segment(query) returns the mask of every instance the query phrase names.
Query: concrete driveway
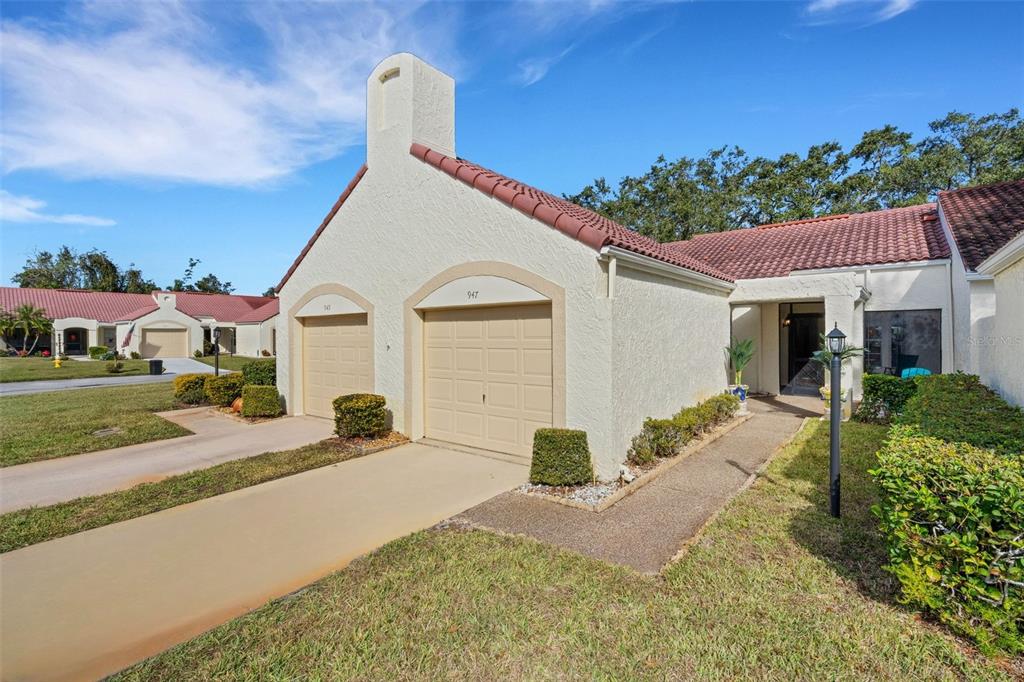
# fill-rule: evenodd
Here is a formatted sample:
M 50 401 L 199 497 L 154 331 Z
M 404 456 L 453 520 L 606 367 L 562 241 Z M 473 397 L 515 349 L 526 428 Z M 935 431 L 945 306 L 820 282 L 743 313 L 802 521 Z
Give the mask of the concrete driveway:
M 0 650 L 4 651 L 0 676 L 6 680 L 96 679 L 114 672 L 344 567 L 353 559 L 399 537 L 430 526 L 526 481 L 527 466 L 419 444 L 408 445 L 135 519 L 0 555 Z
M 191 431 L 192 435 L 84 454 L 0 468 L 0 514 L 31 506 L 41 506 L 132 487 L 140 483 L 156 481 L 170 476 L 272 451 L 289 450 L 322 440 L 332 435 L 334 426 L 330 420 L 307 417 L 285 417 L 253 425 L 214 412 L 208 406 L 156 414 Z
M 76 389 L 151 383 L 171 381 L 175 376 L 186 373 L 214 373 L 214 367 L 190 358 L 169 358 L 163 360 L 165 372 L 161 375 L 139 375 L 119 377 L 104 377 L 0 383 L 0 396 L 18 395 Z M 222 369 L 221 374 L 230 372 Z

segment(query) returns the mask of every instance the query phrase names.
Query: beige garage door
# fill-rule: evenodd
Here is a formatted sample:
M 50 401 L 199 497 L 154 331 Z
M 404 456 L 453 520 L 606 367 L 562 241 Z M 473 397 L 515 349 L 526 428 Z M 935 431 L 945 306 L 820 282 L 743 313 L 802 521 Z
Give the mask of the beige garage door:
M 550 305 L 540 305 L 461 309 L 427 312 L 425 323 L 425 432 L 428 437 L 497 451 L 526 455 L 531 454 L 533 434 L 536 428 L 552 426 L 552 354 Z
M 145 358 L 183 358 L 189 355 L 187 345 L 188 334 L 186 329 L 143 329 L 142 334 L 140 353 Z
M 333 419 L 333 400 L 340 395 L 371 391 L 370 341 L 366 314 L 305 318 L 303 322 L 304 413 Z

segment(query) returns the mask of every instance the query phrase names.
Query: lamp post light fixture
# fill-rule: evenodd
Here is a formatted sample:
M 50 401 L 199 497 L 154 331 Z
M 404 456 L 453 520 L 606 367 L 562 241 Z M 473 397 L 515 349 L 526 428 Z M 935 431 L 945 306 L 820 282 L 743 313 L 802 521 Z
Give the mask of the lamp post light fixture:
M 221 329 L 218 327 L 214 327 L 211 334 L 214 346 L 215 368 L 215 376 L 219 376 L 219 348 L 220 346 L 219 341 L 221 334 Z
M 830 372 L 831 376 L 830 397 L 830 459 L 829 476 L 830 512 L 832 516 L 838 518 L 840 514 L 840 440 L 841 418 L 841 357 L 846 347 L 846 336 L 838 329 L 837 322 L 834 329 L 827 334 L 827 343 L 831 358 Z

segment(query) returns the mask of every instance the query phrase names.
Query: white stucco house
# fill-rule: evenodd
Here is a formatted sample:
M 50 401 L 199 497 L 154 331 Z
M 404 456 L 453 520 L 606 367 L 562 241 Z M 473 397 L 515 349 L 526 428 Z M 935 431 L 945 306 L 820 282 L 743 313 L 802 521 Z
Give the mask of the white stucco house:
M 552 425 L 586 430 L 599 477 L 614 476 L 645 416 L 663 417 L 726 389 L 729 379 L 724 351 L 731 335 L 756 339 L 758 354 L 746 375 L 753 389 L 767 393 L 816 391 L 818 384 L 807 362 L 821 332 L 835 323 L 868 352 L 845 369 L 845 384 L 857 391 L 864 371 L 897 373 L 911 366 L 942 372 L 969 367 L 965 321 L 980 316 L 958 297 L 955 279 L 969 280 L 960 252 L 978 240 L 948 221 L 941 207 L 953 197 L 970 202 L 969 189 L 945 194 L 934 204 L 849 216 L 834 216 L 699 237 L 661 245 L 593 212 L 456 156 L 454 80 L 412 55 L 399 53 L 381 62 L 367 80 L 367 162 L 352 179 L 279 284 L 278 382 L 290 413 L 331 417 L 333 397 L 364 390 L 385 395 L 397 429 L 413 439 L 425 438 L 522 456 L 529 455 L 535 428 Z M 998 304 L 1012 311 L 1022 299 L 1011 290 Z
M 45 310 L 53 323 L 53 334 L 41 339 L 38 347 L 74 355 L 86 355 L 90 346 L 106 346 L 124 353 L 138 352 L 145 358 L 189 357 L 211 340 L 212 329 L 220 328 L 220 352 L 256 357 L 275 350 L 278 301 L 273 297 L 158 291 L 147 294 L 135 294 L 71 290 L 1 287 L 0 292 L 0 308 L 11 312 L 24 303 Z

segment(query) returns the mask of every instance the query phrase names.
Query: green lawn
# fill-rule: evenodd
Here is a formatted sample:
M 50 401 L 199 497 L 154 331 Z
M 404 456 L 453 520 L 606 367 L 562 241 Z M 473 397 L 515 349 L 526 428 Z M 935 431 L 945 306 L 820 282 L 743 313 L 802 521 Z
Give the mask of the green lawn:
M 257 358 L 237 355 L 233 356 L 225 355 L 221 355 L 219 363 L 220 369 L 225 369 L 229 370 L 240 371 L 245 364 L 261 358 Z M 212 356 L 205 356 L 201 358 L 197 358 L 199 361 L 213 367 L 216 359 Z
M 356 456 L 356 450 L 342 446 L 338 440 L 331 439 L 293 450 L 267 453 L 168 478 L 158 482 L 142 484 L 130 489 L 96 496 L 80 498 L 69 502 L 11 512 L 0 516 L 0 553 L 151 513 L 349 459 Z
M 865 472 L 886 432 L 881 426 L 845 424 L 844 517 L 838 521 L 826 515 L 827 426 L 815 421 L 775 459 L 762 478 L 724 511 L 683 558 L 655 579 L 529 540 L 477 531 L 427 531 L 403 538 L 294 595 L 276 601 L 123 672 L 121 680 L 300 679 L 636 679 L 1005 679 L 1024 670 L 1007 661 L 985 659 L 942 629 L 893 604 L 894 583 L 880 568 L 885 554 L 868 509 L 876 493 Z
M 11 396 L 0 398 L 0 466 L 9 466 L 190 434 L 187 430 L 157 416 L 153 412 L 175 409 L 172 382 L 157 383 L 104 388 L 82 389 Z M 120 433 L 103 436 L 92 435 L 95 431 L 112 427 L 120 428 Z
M 0 358 L 0 382 L 20 382 L 29 381 L 122 376 L 148 374 L 148 362 L 144 360 L 124 360 L 124 372 L 114 374 L 106 371 L 107 361 L 83 361 L 69 360 L 63 361 L 60 368 L 54 368 L 52 359 L 34 358 L 8 358 Z

